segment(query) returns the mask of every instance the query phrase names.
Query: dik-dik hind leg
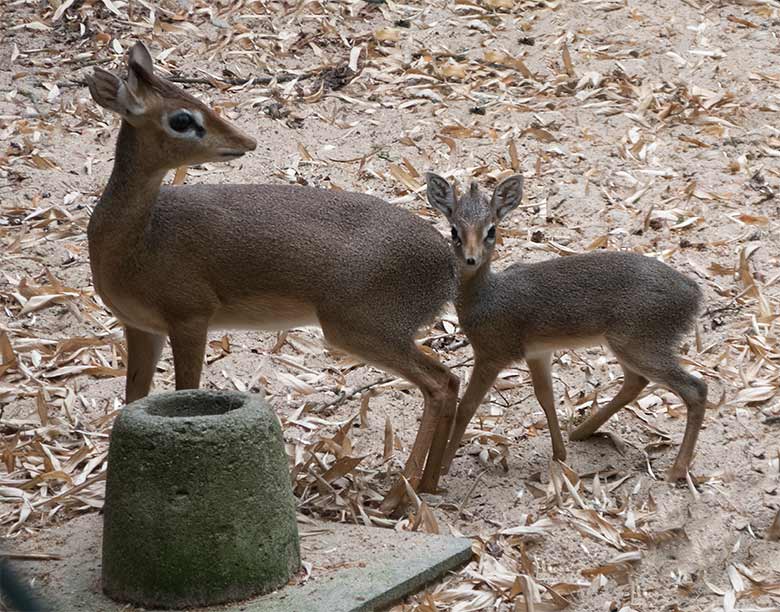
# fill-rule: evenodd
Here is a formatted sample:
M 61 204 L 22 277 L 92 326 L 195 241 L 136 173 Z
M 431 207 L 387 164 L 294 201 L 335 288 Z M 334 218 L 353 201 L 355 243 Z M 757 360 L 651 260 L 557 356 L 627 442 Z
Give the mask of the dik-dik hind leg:
M 165 337 L 146 332 L 130 327 L 125 327 L 125 335 L 127 346 L 127 353 L 128 357 L 125 400 L 127 404 L 148 395 L 156 368 L 163 348 Z
M 667 480 L 673 481 L 685 479 L 692 460 L 697 440 L 705 415 L 707 395 L 707 386 L 705 382 L 685 371 L 679 364 L 676 354 L 670 347 L 636 340 L 618 347 L 610 342 L 621 362 L 625 362 L 630 368 L 650 380 L 670 389 L 682 399 L 687 408 L 687 419 L 683 440 L 672 468 L 667 473 Z
M 448 473 L 449 469 L 459 447 L 466 429 L 501 370 L 501 366 L 493 362 L 488 361 L 476 356 L 475 363 L 469 383 L 465 392 L 457 407 L 454 426 L 449 436 L 449 441 L 443 458 L 442 469 L 443 473 Z
M 437 489 L 440 476 L 442 472 L 446 473 L 443 462 L 451 431 L 452 431 L 457 407 L 460 379 L 445 367 L 441 366 L 446 371 L 448 379 L 446 396 L 443 401 L 438 423 L 426 462 L 420 486 L 421 491 L 434 493 Z
M 199 318 L 180 322 L 171 325 L 169 333 L 173 354 L 175 373 L 176 390 L 197 389 L 199 386 L 205 354 L 208 326 L 208 320 Z
M 424 492 L 435 492 L 441 472 L 441 462 L 447 442 L 447 435 L 451 429 L 457 400 L 458 383 L 453 374 L 443 365 L 414 347 L 405 354 L 402 362 L 386 362 L 388 368 L 397 372 L 414 384 L 421 390 L 424 402 L 422 419 L 406 464 L 403 473 L 414 489 Z M 383 502 L 382 509 L 387 512 L 393 510 L 402 501 L 405 491 L 404 483 L 400 480 L 392 489 Z M 385 365 L 376 358 L 372 360 L 380 365 Z
M 439 476 L 441 458 L 447 439 L 445 432 L 442 440 L 436 439 L 437 431 L 450 432 L 457 398 L 457 378 L 443 365 L 417 348 L 412 335 L 402 330 L 385 331 L 379 338 L 376 321 L 361 326 L 359 322 L 351 320 L 346 325 L 339 318 L 334 321 L 320 316 L 320 322 L 324 333 L 329 342 L 373 364 L 399 374 L 417 386 L 421 390 L 424 401 L 422 420 L 403 473 L 414 489 L 420 489 L 423 483 L 426 489 L 435 489 Z M 395 509 L 403 498 L 405 489 L 402 481 L 395 485 L 382 504 L 382 509 L 387 512 Z M 429 455 L 430 467 L 426 466 L 426 459 Z M 363 326 L 369 331 L 360 331 Z M 423 476 L 424 467 L 427 473 Z
M 609 419 L 622 408 L 635 399 L 648 384 L 648 380 L 621 363 L 624 373 L 624 378 L 621 388 L 614 398 L 570 432 L 569 439 L 579 441 L 590 437 Z
M 669 387 L 673 391 L 683 400 L 687 407 L 687 414 L 686 425 L 683 440 L 672 468 L 667 473 L 667 480 L 674 481 L 685 479 L 692 461 L 698 436 L 704 420 L 707 397 L 707 384 L 702 380 L 695 377 L 684 370 L 679 365 L 673 370 L 656 379 L 659 383 Z
M 526 360 L 531 376 L 535 395 L 545 413 L 552 442 L 554 459 L 561 461 L 566 460 L 566 451 L 557 417 L 551 372 L 551 355 Z

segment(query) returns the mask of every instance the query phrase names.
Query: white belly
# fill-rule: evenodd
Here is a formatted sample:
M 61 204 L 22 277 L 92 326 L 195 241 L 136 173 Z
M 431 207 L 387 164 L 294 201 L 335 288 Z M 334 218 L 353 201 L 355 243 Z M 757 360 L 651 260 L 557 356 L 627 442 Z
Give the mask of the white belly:
M 219 329 L 248 329 L 272 331 L 289 329 L 294 327 L 319 326 L 319 321 L 315 310 L 311 304 L 285 298 L 262 296 L 223 305 L 212 317 L 209 327 Z
M 525 356 L 532 359 L 550 354 L 558 350 L 567 349 L 572 349 L 602 345 L 607 342 L 603 336 L 593 336 L 591 337 L 570 337 L 548 338 L 541 340 L 527 343 L 525 350 Z

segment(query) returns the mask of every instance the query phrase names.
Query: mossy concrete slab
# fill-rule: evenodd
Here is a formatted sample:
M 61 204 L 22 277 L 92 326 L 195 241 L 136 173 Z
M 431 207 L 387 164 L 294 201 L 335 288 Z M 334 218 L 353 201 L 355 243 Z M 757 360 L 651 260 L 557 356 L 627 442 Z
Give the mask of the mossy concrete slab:
M 283 589 L 233 610 L 249 612 L 351 612 L 376 610 L 385 608 L 443 576 L 449 571 L 467 562 L 471 556 L 471 542 L 466 539 L 415 533 L 401 533 L 385 530 L 341 525 L 328 536 L 321 536 L 317 545 L 326 550 L 332 546 L 349 546 L 355 560 L 332 572 L 317 576 L 302 585 Z
M 303 524 L 299 525 L 302 560 L 312 570 L 308 578 L 300 571 L 286 587 L 267 595 L 224 606 L 196 609 L 229 612 L 343 612 L 381 610 L 443 577 L 450 571 L 467 562 L 471 555 L 470 541 L 466 539 L 331 523 Z M 18 562 L 18 569 L 32 579 L 48 609 L 72 612 L 134 612 L 139 609 L 113 602 L 102 593 L 100 581 L 101 563 L 101 516 L 90 514 L 75 519 L 60 527 L 47 530 L 20 546 L 18 550 L 61 556 L 58 560 Z

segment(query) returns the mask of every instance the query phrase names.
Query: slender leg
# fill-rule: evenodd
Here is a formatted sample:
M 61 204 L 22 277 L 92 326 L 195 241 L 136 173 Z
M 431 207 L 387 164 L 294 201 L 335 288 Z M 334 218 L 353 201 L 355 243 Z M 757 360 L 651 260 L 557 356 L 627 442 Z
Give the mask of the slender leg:
M 205 355 L 205 349 L 207 337 L 208 325 L 206 319 L 193 319 L 172 325 L 170 331 L 170 337 L 173 353 L 175 371 L 176 389 L 198 389 Z
M 620 361 L 645 379 L 656 382 L 670 389 L 682 399 L 687 408 L 686 428 L 678 454 L 672 467 L 667 474 L 667 480 L 673 481 L 685 479 L 692 460 L 697 440 L 705 415 L 707 395 L 707 386 L 704 381 L 695 377 L 680 367 L 675 351 L 672 347 L 657 343 L 650 339 L 645 341 L 636 338 L 631 342 L 609 340 L 610 347 L 614 350 Z
M 532 359 L 526 359 L 530 372 L 535 395 L 545 413 L 552 441 L 554 459 L 561 461 L 566 460 L 566 452 L 557 416 L 551 373 L 551 355 Z
M 160 357 L 165 337 L 149 333 L 130 327 L 125 327 L 125 334 L 128 356 L 125 399 L 127 404 L 148 395 L 156 368 Z
M 412 327 L 400 329 L 386 329 L 380 337 L 375 320 L 363 322 L 357 319 L 345 319 L 342 311 L 330 317 L 320 315 L 320 324 L 327 339 L 331 344 L 362 358 L 368 362 L 399 374 L 417 386 L 422 392 L 424 405 L 421 423 L 404 469 L 403 474 L 415 489 L 435 490 L 439 478 L 440 460 L 452 422 L 457 396 L 458 379 L 444 365 L 421 351 L 414 343 Z M 405 486 L 400 479 L 392 488 L 380 507 L 385 513 L 394 510 L 405 497 Z M 431 456 L 427 465 L 425 459 Z M 439 440 L 439 432 L 444 432 Z
M 453 427 L 457 404 L 460 381 L 457 376 L 448 371 L 449 377 L 446 396 L 441 411 L 439 420 L 430 449 L 420 485 L 420 490 L 433 493 L 437 490 L 439 478 L 443 470 L 443 461 L 451 432 Z
M 440 472 L 440 463 L 446 441 L 446 436 L 441 440 L 434 439 L 438 430 L 450 431 L 453 415 L 449 411 L 455 402 L 450 399 L 452 387 L 451 374 L 447 368 L 434 359 L 426 355 L 415 347 L 406 357 L 404 365 L 395 366 L 395 370 L 420 388 L 424 399 L 424 405 L 421 423 L 404 469 L 403 474 L 415 490 L 435 492 Z M 403 482 L 399 480 L 383 501 L 381 508 L 386 513 L 396 508 L 404 498 L 405 490 Z M 429 458 L 427 466 L 425 460 Z
M 612 400 L 589 417 L 569 434 L 569 440 L 583 440 L 594 434 L 603 424 L 623 407 L 635 399 L 647 385 L 649 381 L 644 377 L 623 365 L 624 377 L 622 385 L 618 393 Z
M 676 371 L 672 372 L 661 382 L 669 386 L 686 403 L 687 409 L 686 425 L 683 440 L 672 468 L 667 473 L 667 480 L 672 481 L 684 479 L 692 462 L 694 452 L 699 432 L 703 423 L 706 409 L 707 387 L 705 382 L 695 377 L 678 367 Z
M 488 361 L 475 355 L 475 365 L 467 388 L 457 408 L 454 426 L 450 435 L 446 450 L 443 457 L 443 472 L 447 474 L 461 442 L 463 436 L 467 427 L 502 368 L 500 364 Z

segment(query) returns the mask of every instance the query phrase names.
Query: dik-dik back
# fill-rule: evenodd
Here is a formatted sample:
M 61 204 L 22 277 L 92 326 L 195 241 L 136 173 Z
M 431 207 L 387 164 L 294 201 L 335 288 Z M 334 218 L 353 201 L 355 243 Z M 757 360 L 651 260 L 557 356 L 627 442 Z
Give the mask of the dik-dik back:
M 429 322 L 454 292 L 454 263 L 445 241 L 431 226 L 407 212 L 369 195 L 284 185 L 195 185 L 161 189 L 144 232 L 144 243 L 122 281 L 122 290 L 145 294 L 152 307 L 171 315 L 197 307 L 213 309 L 211 327 L 281 329 L 304 324 L 316 325 L 320 316 L 340 312 L 350 317 L 382 324 L 382 318 L 376 319 L 377 309 L 395 308 L 394 317 L 419 326 L 420 310 L 425 311 L 424 322 Z M 198 294 L 198 305 L 190 303 L 193 292 Z M 398 305 L 413 303 L 409 310 Z
M 521 359 L 543 345 L 575 346 L 602 343 L 607 334 L 614 337 L 658 339 L 674 344 L 692 324 L 701 300 L 701 291 L 695 282 L 659 261 L 639 254 L 620 252 L 597 252 L 590 254 L 564 257 L 531 264 L 515 264 L 489 277 L 490 290 L 470 290 L 466 283 L 457 298 L 461 324 L 470 336 L 478 336 L 482 342 L 504 343 L 515 359 Z

